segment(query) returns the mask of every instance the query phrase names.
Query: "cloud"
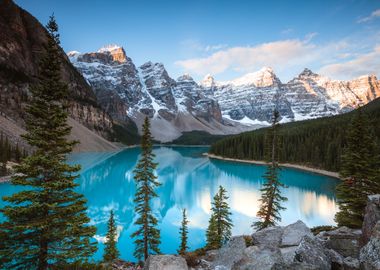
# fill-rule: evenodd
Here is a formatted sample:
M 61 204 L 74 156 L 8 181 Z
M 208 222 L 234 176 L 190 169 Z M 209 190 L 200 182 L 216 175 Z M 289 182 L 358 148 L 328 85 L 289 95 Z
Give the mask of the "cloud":
M 358 20 L 356 21 L 359 23 L 365 23 L 370 21 L 378 17 L 380 17 L 380 9 L 376 9 L 378 10 L 373 11 L 369 16 L 361 18 Z
M 290 34 L 294 32 L 294 29 L 292 28 L 287 28 L 283 30 L 282 29 L 281 34 L 286 35 Z
M 192 50 L 200 52 L 211 52 L 226 48 L 229 45 L 225 44 L 220 44 L 208 45 L 204 45 L 200 42 L 198 40 L 190 39 L 185 39 L 187 40 L 183 40 L 180 44 L 182 47 L 188 50 Z
M 315 45 L 296 39 L 291 40 L 284 40 L 260 44 L 256 46 L 240 47 L 235 47 L 222 50 L 213 53 L 209 56 L 201 58 L 196 58 L 178 61 L 175 64 L 181 67 L 188 72 L 197 74 L 198 75 L 203 75 L 208 73 L 213 74 L 218 74 L 230 69 L 243 72 L 255 70 L 262 68 L 264 66 L 271 66 L 276 70 L 280 70 L 293 65 L 298 65 L 310 61 L 314 54 Z
M 352 59 L 348 61 L 339 63 L 330 64 L 322 67 L 319 71 L 319 73 L 323 74 L 330 77 L 338 79 L 351 79 L 360 76 L 370 74 L 376 74 L 380 69 L 380 45 L 376 45 L 371 52 L 359 55 Z

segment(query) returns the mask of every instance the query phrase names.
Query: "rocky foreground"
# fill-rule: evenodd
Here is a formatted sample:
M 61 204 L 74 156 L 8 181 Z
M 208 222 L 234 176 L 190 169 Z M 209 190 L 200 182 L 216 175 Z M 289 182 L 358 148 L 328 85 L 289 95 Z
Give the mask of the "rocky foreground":
M 283 227 L 279 226 L 269 228 L 254 233 L 250 236 L 235 236 L 221 249 L 208 251 L 202 256 L 189 260 L 176 255 L 151 255 L 145 263 L 145 270 L 188 270 L 192 269 L 239 270 L 247 269 L 252 270 L 288 270 L 318 270 L 354 270 L 358 269 L 367 270 L 380 270 L 380 194 L 369 196 L 364 223 L 361 230 L 350 229 L 346 227 L 340 227 L 334 230 L 323 231 L 316 235 L 301 221 Z M 120 266 L 114 269 L 124 269 Z

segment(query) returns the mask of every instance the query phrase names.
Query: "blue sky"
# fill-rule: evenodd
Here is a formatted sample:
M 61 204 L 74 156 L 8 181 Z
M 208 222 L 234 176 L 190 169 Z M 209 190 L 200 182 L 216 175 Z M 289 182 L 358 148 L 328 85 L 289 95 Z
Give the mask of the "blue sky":
M 38 18 L 44 25 L 53 11 L 60 26 L 61 42 L 66 52 L 73 50 L 84 52 L 96 51 L 105 44 L 117 44 L 124 47 L 128 56 L 132 58 L 136 65 L 140 65 L 147 61 L 162 62 L 171 76 L 175 78 L 184 73 L 188 73 L 198 80 L 211 73 L 217 80 L 228 80 L 258 70 L 264 66 L 272 67 L 281 80 L 285 82 L 298 74 L 306 67 L 335 79 L 348 79 L 370 73 L 380 76 L 380 0 L 338 0 L 264 1 L 182 0 L 150 0 L 128 1 L 72 0 L 15 0 L 16 3 Z

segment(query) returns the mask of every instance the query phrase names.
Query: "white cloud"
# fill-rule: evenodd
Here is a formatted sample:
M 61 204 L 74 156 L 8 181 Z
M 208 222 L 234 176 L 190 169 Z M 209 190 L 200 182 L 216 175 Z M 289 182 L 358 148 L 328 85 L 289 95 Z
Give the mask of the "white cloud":
M 307 42 L 296 39 L 292 40 L 284 40 L 260 44 L 256 46 L 240 47 L 236 47 L 230 48 L 216 52 L 207 57 L 190 59 L 178 61 L 175 63 L 188 72 L 198 74 L 196 75 L 213 74 L 218 74 L 230 69 L 243 72 L 253 71 L 261 68 L 264 66 L 272 66 L 276 71 L 280 71 L 290 66 L 297 66 L 306 62 L 310 62 L 314 56 L 315 45 Z
M 370 74 L 375 74 L 379 72 L 380 68 L 380 44 L 374 47 L 373 51 L 364 54 L 358 55 L 355 58 L 345 62 L 337 63 L 330 64 L 322 67 L 319 71 L 320 73 L 333 78 L 340 79 L 351 79 L 360 76 Z
M 187 40 L 183 40 L 180 44 L 183 48 L 187 50 L 191 50 L 201 52 L 212 52 L 217 51 L 221 49 L 223 49 L 227 47 L 227 44 L 220 44 L 208 45 L 204 45 L 200 42 L 198 40 L 190 39 L 185 39 Z
M 356 22 L 360 23 L 365 23 L 370 21 L 378 17 L 380 17 L 380 9 L 376 9 L 378 10 L 373 11 L 369 16 L 361 18 Z

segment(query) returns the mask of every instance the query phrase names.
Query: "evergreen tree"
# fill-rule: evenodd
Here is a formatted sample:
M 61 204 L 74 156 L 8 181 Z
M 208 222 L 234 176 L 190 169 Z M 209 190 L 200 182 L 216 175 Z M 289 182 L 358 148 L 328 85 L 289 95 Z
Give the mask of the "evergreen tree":
M 117 227 L 115 223 L 113 210 L 111 210 L 110 215 L 110 217 L 108 223 L 108 229 L 106 237 L 107 240 L 105 244 L 103 259 L 106 262 L 111 262 L 118 258 L 119 256 L 119 252 L 116 246 L 117 242 L 116 240 L 117 234 Z
M 153 161 L 155 156 L 152 151 L 152 138 L 150 130 L 150 123 L 148 117 L 146 117 L 142 128 L 143 130 L 143 134 L 141 140 L 141 157 L 134 171 L 137 188 L 134 200 L 135 204 L 135 211 L 139 216 L 135 222 L 135 224 L 140 228 L 131 235 L 135 239 L 135 247 L 134 256 L 140 260 L 146 260 L 148 256 L 151 252 L 158 254 L 160 253 L 159 244 L 161 243 L 160 238 L 160 232 L 157 228 L 158 220 L 154 215 L 151 206 L 151 199 L 158 196 L 157 195 L 154 189 L 160 185 L 154 172 L 158 164 Z
M 211 209 L 212 213 L 209 221 L 209 225 L 206 233 L 207 243 L 206 247 L 209 249 L 215 249 L 219 248 L 229 240 L 231 236 L 231 229 L 233 225 L 230 218 L 231 212 L 228 210 L 230 209 L 227 202 L 228 197 L 226 194 L 226 190 L 220 185 L 218 192 L 214 197 L 212 204 L 213 205 Z
M 252 225 L 258 230 L 275 225 L 277 221 L 282 220 L 279 212 L 285 208 L 281 206 L 281 202 L 287 200 L 287 198 L 282 196 L 280 189 L 285 185 L 281 183 L 278 176 L 279 167 L 277 162 L 279 153 L 279 141 L 278 137 L 279 119 L 279 114 L 276 109 L 273 114 L 272 125 L 267 134 L 266 159 L 268 163 L 267 169 L 264 177 L 266 181 L 261 189 L 262 194 L 260 199 L 261 205 L 257 215 L 261 219 Z
M 183 209 L 182 217 L 182 221 L 180 231 L 181 242 L 180 247 L 178 251 L 178 254 L 183 255 L 187 252 L 188 246 L 187 247 L 188 233 L 188 225 L 189 221 L 187 220 L 186 209 Z
M 1 211 L 6 219 L 0 226 L 0 235 L 5 236 L 2 240 L 3 247 L 0 252 L 4 269 L 40 269 L 59 268 L 59 266 L 86 260 L 96 251 L 95 243 L 90 241 L 95 232 L 95 227 L 86 225 L 90 221 L 86 214 L 86 201 L 82 195 L 73 191 L 77 185 L 74 181 L 78 177 L 79 166 L 71 166 L 66 163 L 67 155 L 71 152 L 75 142 L 66 140 L 71 130 L 67 123 L 67 106 L 68 90 L 67 85 L 62 82 L 60 74 L 60 53 L 58 27 L 53 16 L 47 24 L 48 38 L 46 53 L 39 64 L 39 83 L 31 88 L 31 101 L 27 109 L 26 128 L 27 132 L 23 137 L 35 150 L 30 156 L 23 159 L 11 181 L 12 185 L 25 186 L 24 190 L 4 198 L 8 203 Z
M 340 211 L 337 213 L 335 218 L 339 226 L 346 226 L 354 228 L 361 228 L 364 216 L 364 211 L 367 201 L 367 196 L 373 194 L 380 193 L 380 162 L 378 150 L 374 136 L 367 119 L 366 115 L 359 109 L 353 118 L 347 136 L 347 145 L 342 156 L 342 164 L 340 174 L 342 181 L 337 188 L 337 199 Z

